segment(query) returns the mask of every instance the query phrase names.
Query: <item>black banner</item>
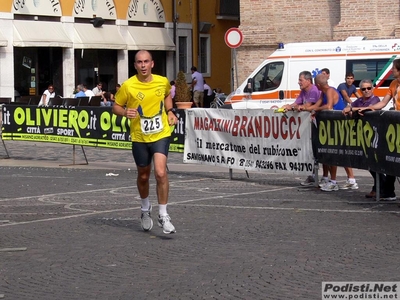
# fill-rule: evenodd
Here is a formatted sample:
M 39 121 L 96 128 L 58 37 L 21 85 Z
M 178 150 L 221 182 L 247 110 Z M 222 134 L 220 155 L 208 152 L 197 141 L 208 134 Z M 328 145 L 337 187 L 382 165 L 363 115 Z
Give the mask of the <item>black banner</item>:
M 364 169 L 397 176 L 400 176 L 400 113 L 395 111 L 380 111 L 366 112 L 364 117 L 356 114 L 352 118 L 343 115 L 341 111 L 321 111 L 316 116 L 316 121 L 312 126 L 312 140 L 314 156 L 320 163 Z
M 3 105 L 2 108 L 2 136 L 3 140 L 17 140 L 50 142 L 88 146 L 125 149 L 131 149 L 129 122 L 127 118 L 114 115 L 110 107 L 78 107 L 74 108 Z M 170 151 L 175 152 L 183 152 L 184 148 L 184 134 L 185 114 L 183 110 L 178 110 L 178 123 L 175 127 L 171 128 L 171 136 Z

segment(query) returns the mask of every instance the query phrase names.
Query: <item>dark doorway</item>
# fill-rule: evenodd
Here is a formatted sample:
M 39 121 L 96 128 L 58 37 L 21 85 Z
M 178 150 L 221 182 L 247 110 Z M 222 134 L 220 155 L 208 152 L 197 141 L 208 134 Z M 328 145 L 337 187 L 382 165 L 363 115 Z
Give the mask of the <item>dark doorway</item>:
M 62 48 L 24 47 L 16 47 L 14 50 L 14 77 L 15 89 L 19 92 L 21 96 L 36 95 L 41 95 L 47 88 L 50 83 L 54 85 L 56 94 L 62 95 L 63 85 L 62 52 Z
M 108 91 L 113 89 L 117 83 L 117 50 L 89 49 L 75 49 L 76 75 L 76 85 L 81 83 L 87 85 L 88 89 L 93 89 L 98 82 L 103 82 L 103 91 Z

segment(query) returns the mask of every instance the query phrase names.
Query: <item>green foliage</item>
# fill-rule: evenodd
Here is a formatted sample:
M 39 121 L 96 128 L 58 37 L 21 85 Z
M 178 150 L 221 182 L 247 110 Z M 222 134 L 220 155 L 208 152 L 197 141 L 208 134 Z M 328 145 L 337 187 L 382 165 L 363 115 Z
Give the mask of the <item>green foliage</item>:
M 190 86 L 187 84 L 185 75 L 183 71 L 179 71 L 175 82 L 175 102 L 190 102 L 191 100 Z

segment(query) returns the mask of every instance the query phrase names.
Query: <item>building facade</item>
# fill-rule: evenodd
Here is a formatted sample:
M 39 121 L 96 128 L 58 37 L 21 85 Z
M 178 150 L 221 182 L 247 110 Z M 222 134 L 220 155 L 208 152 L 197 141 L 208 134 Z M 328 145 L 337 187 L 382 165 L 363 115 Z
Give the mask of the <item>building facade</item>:
M 231 13 L 232 7 L 226 8 L 227 1 L 210 0 L 204 1 L 150 0 L 3 0 L 0 3 L 0 97 L 14 97 L 14 94 L 24 95 L 41 95 L 49 84 L 53 84 L 58 95 L 69 97 L 74 91 L 77 84 L 82 83 L 92 88 L 101 80 L 104 90 L 113 90 L 115 86 L 136 73 L 133 66 L 135 53 L 142 48 L 152 52 L 155 63 L 154 73 L 161 74 L 173 80 L 180 68 L 186 73 L 189 82 L 191 65 L 196 65 L 211 86 L 231 91 L 231 50 L 224 44 L 224 33 L 231 27 L 239 27 L 239 0 L 235 1 L 237 10 Z
M 238 50 L 237 58 L 238 62 L 239 83 L 243 82 L 250 73 L 277 48 L 279 43 L 300 42 L 335 41 L 344 40 L 350 36 L 362 36 L 369 39 L 400 38 L 400 0 L 379 1 L 375 0 L 367 1 L 345 0 L 306 0 L 302 1 L 276 0 L 265 1 L 261 0 L 240 0 L 240 17 L 241 21 L 240 28 L 244 37 L 243 43 Z

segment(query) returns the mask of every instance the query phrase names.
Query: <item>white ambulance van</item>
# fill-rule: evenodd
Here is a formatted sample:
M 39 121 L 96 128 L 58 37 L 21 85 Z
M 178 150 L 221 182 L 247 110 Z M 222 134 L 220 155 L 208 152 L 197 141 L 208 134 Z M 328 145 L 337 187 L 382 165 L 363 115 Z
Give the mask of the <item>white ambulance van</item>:
M 314 77 L 322 71 L 320 70 L 327 67 L 330 71 L 330 80 L 334 82 L 333 86 L 337 88 L 340 83 L 345 82 L 345 72 L 353 72 L 355 77 L 355 86 L 359 89 L 359 82 L 363 79 L 371 79 L 375 87 L 374 94 L 381 98 L 385 96 L 389 85 L 393 78 L 391 73 L 392 61 L 400 56 L 400 39 L 372 40 L 365 40 L 361 37 L 352 37 L 342 41 L 280 44 L 278 49 L 256 68 L 246 80 L 232 93 L 225 99 L 225 107 L 238 108 L 255 108 L 274 109 L 286 104 L 293 103 L 300 92 L 298 81 L 299 72 L 310 71 Z

